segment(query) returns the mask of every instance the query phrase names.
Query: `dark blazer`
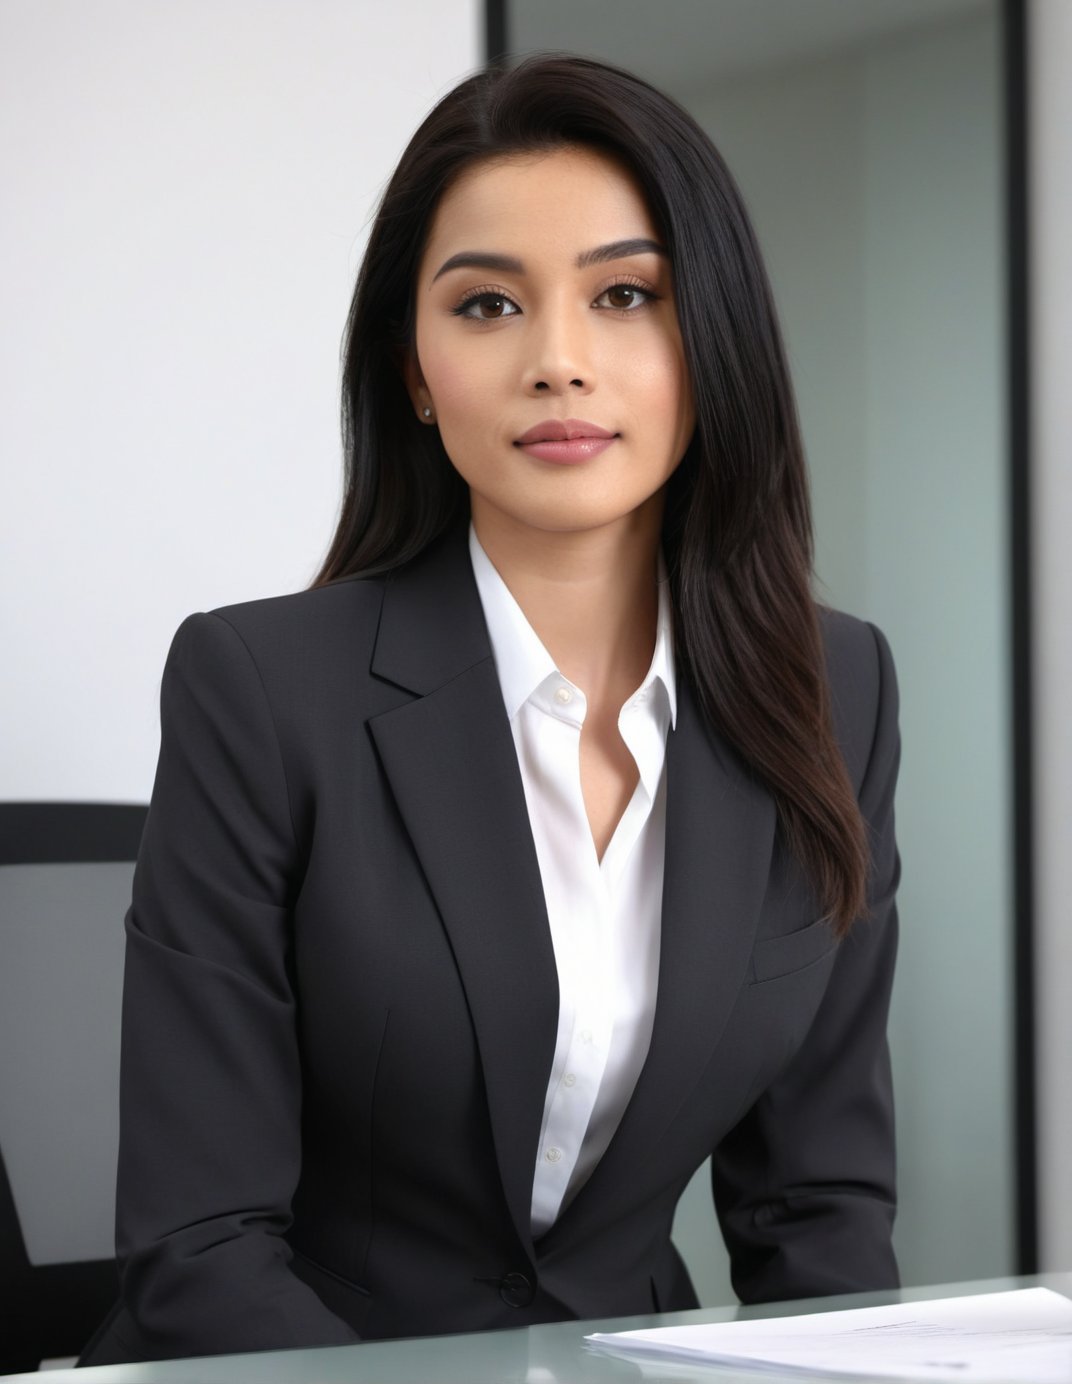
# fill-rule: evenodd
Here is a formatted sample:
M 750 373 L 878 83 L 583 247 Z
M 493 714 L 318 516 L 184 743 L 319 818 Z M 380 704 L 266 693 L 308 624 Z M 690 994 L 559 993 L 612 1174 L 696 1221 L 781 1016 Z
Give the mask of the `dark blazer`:
M 192 616 L 178 630 L 163 677 L 160 763 L 127 921 L 117 1233 L 124 1304 L 83 1359 L 86 1363 L 333 1343 L 692 1307 L 696 1296 L 669 1238 L 676 1201 L 696 1167 L 714 1151 L 714 1194 L 741 1298 L 765 1300 L 892 1286 L 897 1276 L 889 1240 L 894 1204 L 892 1108 L 885 1028 L 896 941 L 893 794 L 898 756 L 895 683 L 888 648 L 878 631 L 845 615 L 823 614 L 836 729 L 873 838 L 871 915 L 837 946 L 780 834 L 771 796 L 702 720 L 686 685 L 669 743 L 665 882 L 657 1008 L 649 1056 L 621 1125 L 599 1167 L 549 1232 L 534 1243 L 529 1226 L 532 1179 L 558 1016 L 556 969 L 519 769 L 462 532 L 385 579 L 346 579 L 326 588 Z

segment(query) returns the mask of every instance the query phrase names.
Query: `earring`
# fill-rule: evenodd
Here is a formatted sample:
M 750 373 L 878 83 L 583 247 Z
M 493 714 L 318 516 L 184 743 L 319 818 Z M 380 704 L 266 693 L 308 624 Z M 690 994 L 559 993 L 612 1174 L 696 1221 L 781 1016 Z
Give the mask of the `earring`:
M 432 415 L 432 411 L 430 407 L 425 406 L 422 410 L 422 414 L 426 419 L 430 419 Z

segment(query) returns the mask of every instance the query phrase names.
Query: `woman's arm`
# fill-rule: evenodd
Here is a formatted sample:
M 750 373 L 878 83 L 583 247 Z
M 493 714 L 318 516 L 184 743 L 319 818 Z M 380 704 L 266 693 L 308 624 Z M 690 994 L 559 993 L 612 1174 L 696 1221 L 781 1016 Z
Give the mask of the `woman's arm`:
M 300 881 L 300 856 L 290 815 L 285 769 L 267 697 L 254 661 L 237 632 L 221 616 L 201 614 L 184 621 L 173 642 L 162 682 L 159 766 L 128 914 L 123 1020 L 117 1239 L 124 1302 L 137 1327 L 139 1352 L 161 1357 L 353 1342 L 358 1336 L 291 1272 L 286 1233 L 301 1162 L 301 1081 L 293 991 L 288 968 L 290 906 Z
M 717 1149 L 712 1163 L 716 1205 L 731 1258 L 733 1284 L 743 1302 L 770 1301 L 896 1286 L 899 1279 L 890 1240 L 896 1200 L 893 1106 L 886 1027 L 897 940 L 895 893 L 900 868 L 895 844 L 893 800 L 899 759 L 898 698 L 892 659 L 884 636 L 872 628 L 875 665 L 853 678 L 857 689 L 878 686 L 873 738 L 859 796 L 872 850 L 869 918 L 858 920 L 839 950 L 819 1012 L 795 1058 Z

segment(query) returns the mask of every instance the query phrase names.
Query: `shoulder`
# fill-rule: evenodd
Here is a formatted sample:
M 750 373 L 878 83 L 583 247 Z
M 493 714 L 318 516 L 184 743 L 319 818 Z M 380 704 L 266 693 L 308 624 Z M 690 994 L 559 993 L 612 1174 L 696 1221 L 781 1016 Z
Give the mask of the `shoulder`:
M 207 619 L 224 624 L 253 649 L 265 649 L 283 645 L 290 654 L 345 636 L 358 639 L 362 634 L 374 635 L 383 599 L 384 578 L 350 577 L 324 586 L 289 594 L 222 606 L 207 613 Z
M 254 657 L 270 661 L 330 657 L 341 648 L 367 656 L 378 639 L 387 591 L 404 592 L 403 603 L 409 616 L 430 610 L 435 620 L 451 621 L 466 585 L 474 589 L 468 551 L 468 528 L 459 524 L 398 565 L 369 575 L 359 574 L 296 593 L 229 605 L 188 618 L 205 638 L 225 638 L 224 631 L 244 643 Z
M 382 603 L 385 578 L 351 577 L 313 589 L 222 606 L 187 617 L 179 631 L 190 629 L 192 639 L 210 644 L 240 641 L 255 658 L 277 655 L 293 659 L 335 646 L 341 640 L 360 644 L 374 638 Z
M 239 696 L 242 688 L 259 689 L 274 703 L 307 700 L 313 707 L 347 687 L 356 688 L 367 676 L 383 600 L 384 579 L 347 578 L 333 584 L 301 592 L 234 604 L 187 616 L 173 638 L 164 680 L 165 689 L 178 682 L 207 691 L 210 687 L 230 688 Z
M 889 738 L 896 730 L 898 699 L 896 676 L 888 641 L 877 626 L 848 614 L 820 606 L 819 620 L 823 641 L 833 726 L 853 782 L 859 786 L 877 740 Z
M 174 639 L 169 664 L 185 664 L 195 676 L 232 678 L 256 674 L 268 695 L 306 708 L 311 715 L 327 705 L 344 703 L 353 711 L 355 693 L 362 687 L 360 706 L 371 715 L 380 707 L 384 697 L 371 690 L 392 683 L 416 690 L 421 678 L 393 677 L 410 663 L 436 664 L 436 651 L 445 651 L 448 664 L 456 663 L 473 644 L 486 646 L 486 636 L 468 554 L 467 529 L 457 526 L 404 563 L 373 575 L 360 574 L 297 593 L 225 606 L 187 617 Z

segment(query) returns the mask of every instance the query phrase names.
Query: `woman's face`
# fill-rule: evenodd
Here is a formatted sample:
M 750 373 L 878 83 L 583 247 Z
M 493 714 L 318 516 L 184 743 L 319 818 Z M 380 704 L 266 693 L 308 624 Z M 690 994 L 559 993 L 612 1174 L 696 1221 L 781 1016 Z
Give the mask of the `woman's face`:
M 422 422 L 429 408 L 449 457 L 470 488 L 474 521 L 480 534 L 524 528 L 563 533 L 632 523 L 644 515 L 659 523 L 663 488 L 680 461 L 694 430 L 694 412 L 671 284 L 671 268 L 643 196 L 631 175 L 618 162 L 591 149 L 572 147 L 496 160 L 469 168 L 449 189 L 437 210 L 417 279 L 416 352 L 406 363 L 407 386 Z

